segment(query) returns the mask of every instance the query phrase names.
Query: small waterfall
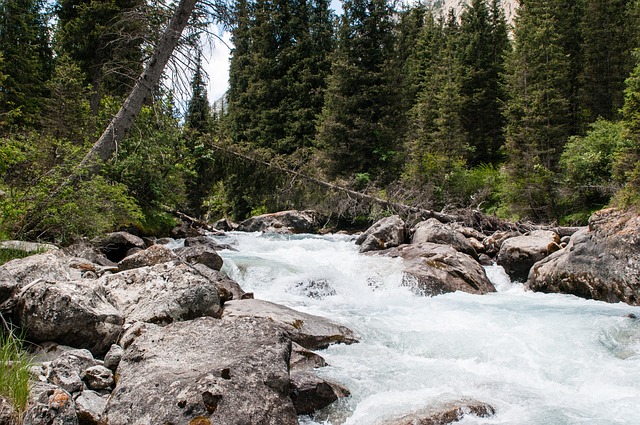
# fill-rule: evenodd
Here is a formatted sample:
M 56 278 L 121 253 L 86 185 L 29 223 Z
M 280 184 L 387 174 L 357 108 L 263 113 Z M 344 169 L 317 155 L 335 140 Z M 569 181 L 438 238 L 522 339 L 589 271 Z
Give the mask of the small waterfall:
M 621 304 L 609 304 L 580 299 L 572 296 L 540 294 L 525 291 L 520 284 L 511 283 L 501 267 L 492 266 L 485 269 L 499 292 L 482 296 L 454 293 L 431 298 L 417 296 L 402 286 L 402 260 L 359 254 L 351 236 L 279 235 L 231 233 L 220 241 L 233 245 L 238 251 L 222 251 L 225 272 L 258 298 L 280 303 L 302 311 L 331 318 L 352 328 L 361 336 L 361 342 L 350 346 L 336 345 L 319 352 L 331 366 L 316 371 L 322 376 L 345 384 L 353 392 L 351 396 L 310 417 L 301 417 L 301 423 L 307 425 L 373 425 L 385 418 L 413 411 L 435 403 L 469 397 L 494 405 L 498 413 L 492 418 L 464 417 L 461 424 L 640 424 L 640 321 L 625 317 L 629 312 L 640 316 L 640 309 Z

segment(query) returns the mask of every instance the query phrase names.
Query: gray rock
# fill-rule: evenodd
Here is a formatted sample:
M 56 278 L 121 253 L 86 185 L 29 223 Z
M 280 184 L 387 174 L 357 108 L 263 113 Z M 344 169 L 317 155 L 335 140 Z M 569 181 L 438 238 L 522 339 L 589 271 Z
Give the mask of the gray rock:
M 485 271 L 478 262 L 466 254 L 457 251 L 450 246 L 430 243 L 403 245 L 383 252 L 384 255 L 403 258 L 406 266 L 404 273 L 403 284 L 412 288 L 420 295 L 433 296 L 451 292 L 460 291 L 476 294 L 483 294 L 496 291 L 486 275 Z
M 56 251 L 60 249 L 56 246 L 51 244 L 43 243 L 30 242 L 14 240 L 6 240 L 4 241 L 0 241 L 0 249 L 9 249 L 21 251 L 28 253 L 43 253 L 47 251 Z
M 114 374 L 124 354 L 124 348 L 114 343 L 104 357 L 104 366 L 111 370 Z
M 193 267 L 199 274 L 214 284 L 215 284 L 218 289 L 220 298 L 223 303 L 232 299 L 237 300 L 243 299 L 247 293 L 241 288 L 239 284 L 222 273 L 221 273 L 202 264 L 194 264 Z
M 138 248 L 136 252 L 127 256 L 118 263 L 118 267 L 120 271 L 129 270 L 142 267 L 150 266 L 171 261 L 176 259 L 176 256 L 172 250 L 163 245 L 153 245 L 146 249 L 142 250 Z
M 395 215 L 379 220 L 357 238 L 356 244 L 360 245 L 360 252 L 366 252 L 385 249 L 397 246 L 405 242 L 405 223 L 399 216 Z
M 92 242 L 96 248 L 100 250 L 107 258 L 116 263 L 120 261 L 125 257 L 128 250 L 132 248 L 146 249 L 146 245 L 143 239 L 139 237 L 126 232 L 114 232 L 106 235 L 106 236 L 92 240 Z
M 139 321 L 161 324 L 167 324 L 176 321 L 187 320 L 202 316 L 208 316 L 219 317 L 221 313 L 221 303 L 216 284 L 210 281 L 192 269 L 189 265 L 178 262 L 170 262 L 125 271 L 115 274 L 102 276 L 97 282 L 107 291 L 109 301 L 123 312 L 127 324 Z
M 316 411 L 328 406 L 337 400 L 342 397 L 346 397 L 350 395 L 349 390 L 339 384 L 328 381 L 319 377 L 312 372 L 298 372 L 291 373 L 291 385 L 290 396 L 298 415 L 309 415 Z
M 105 267 L 117 267 L 117 263 L 110 260 L 97 248 L 90 242 L 85 239 L 81 239 L 76 241 L 71 245 L 62 249 L 63 252 L 68 256 L 83 258 L 92 263 Z
M 304 233 L 313 232 L 318 226 L 318 213 L 314 211 L 283 211 L 275 213 L 256 216 L 248 219 L 239 224 L 237 230 L 241 231 L 250 232 L 291 233 Z
M 473 415 L 483 418 L 489 417 L 495 415 L 495 409 L 489 404 L 474 400 L 463 399 L 459 401 L 452 401 L 429 407 L 420 411 L 394 419 L 389 419 L 378 423 L 378 425 L 445 425 L 462 420 L 465 415 Z
M 504 241 L 510 238 L 520 236 L 522 235 L 516 232 L 504 231 L 496 231 L 491 235 L 483 239 L 482 241 L 484 248 L 485 253 L 490 256 L 496 255 L 499 251 Z
M 229 220 L 225 218 L 224 218 L 214 222 L 212 226 L 216 229 L 222 231 L 231 231 L 236 229 L 238 225 Z
M 196 237 L 205 235 L 205 231 L 202 229 L 192 227 L 190 224 L 184 222 L 179 225 L 173 228 L 170 233 L 171 237 L 178 239 L 182 239 L 190 237 Z
M 225 304 L 223 312 L 223 318 L 233 319 L 238 318 L 263 318 L 273 322 L 287 333 L 293 341 L 308 349 L 317 349 L 324 348 L 334 343 L 343 343 L 350 344 L 358 341 L 357 337 L 353 331 L 344 326 L 322 317 L 296 311 L 290 308 L 263 300 L 248 299 L 231 301 Z
M 52 361 L 50 365 L 49 381 L 70 393 L 81 392 L 84 388 L 84 384 L 82 380 L 83 371 L 94 366 L 99 366 L 99 362 L 95 359 L 89 351 L 84 349 L 73 349 L 62 353 L 59 357 Z
M 85 390 L 75 399 L 75 403 L 79 425 L 104 425 L 103 418 L 107 403 L 107 398 L 94 391 L 89 390 Z
M 419 223 L 415 226 L 411 244 L 432 243 L 444 245 L 449 245 L 457 251 L 462 252 L 478 260 L 478 254 L 470 242 L 466 239 L 464 235 L 450 226 L 443 224 L 434 218 L 432 218 Z
M 290 370 L 308 370 L 327 366 L 325 359 L 321 356 L 314 352 L 309 350 L 294 342 L 292 345 L 292 351 L 290 361 Z
M 18 418 L 18 413 L 14 408 L 11 402 L 8 401 L 4 396 L 0 396 L 0 425 L 19 425 Z
M 220 244 L 215 240 L 209 237 L 205 236 L 201 236 L 195 237 L 186 238 L 184 242 L 184 246 L 187 247 L 205 246 L 217 251 L 226 249 L 238 251 L 230 245 L 226 244 Z
M 69 393 L 61 389 L 56 389 L 48 399 L 46 403 L 38 403 L 28 409 L 23 420 L 23 425 L 78 425 L 78 419 L 74 401 Z
M 103 355 L 121 334 L 124 319 L 122 313 L 108 301 L 104 288 L 83 281 L 53 282 L 40 280 L 24 287 L 18 296 L 15 315 L 21 328 L 26 329 L 28 339 L 36 342 L 51 341 L 80 348 L 86 348 L 97 355 Z
M 585 298 L 615 303 L 622 302 L 632 305 L 640 305 L 640 218 L 637 214 L 613 209 L 606 209 L 596 213 L 589 219 L 589 226 L 573 234 L 568 245 L 564 249 L 553 254 L 534 265 L 528 277 L 527 284 L 528 288 L 534 291 L 550 293 L 566 293 Z
M 556 251 L 560 249 L 559 245 L 560 239 L 556 233 L 550 231 L 536 230 L 525 236 L 514 237 L 505 240 L 502 244 L 496 260 L 497 264 L 501 265 L 512 280 L 516 280 L 521 282 L 525 282 L 532 266 L 539 261 Z
M 243 424 L 262 425 L 293 425 L 298 423 L 295 410 L 289 396 L 288 360 L 290 353 L 290 341 L 273 322 L 257 318 L 242 318 L 231 321 L 206 317 L 172 324 L 162 328 L 151 324 L 146 325 L 147 330 L 135 339 L 127 349 L 118 369 L 119 379 L 107 405 L 105 418 L 110 425 L 187 424 L 196 425 L 212 424 L 229 425 Z
M 177 250 L 176 253 L 179 258 L 189 264 L 201 264 L 219 272 L 223 265 L 223 260 L 215 250 L 209 246 L 205 245 L 198 245 L 194 246 L 186 246 Z
M 82 380 L 86 383 L 87 387 L 92 390 L 102 390 L 111 389 L 114 384 L 114 377 L 113 372 L 109 369 L 100 365 L 87 368 L 81 375 Z

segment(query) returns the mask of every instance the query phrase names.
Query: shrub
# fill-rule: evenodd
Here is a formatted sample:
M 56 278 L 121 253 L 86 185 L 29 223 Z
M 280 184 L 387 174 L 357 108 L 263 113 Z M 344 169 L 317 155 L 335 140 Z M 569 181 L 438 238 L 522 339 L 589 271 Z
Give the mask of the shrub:
M 25 349 L 23 339 L 16 335 L 14 330 L 5 330 L 0 335 L 0 394 L 10 401 L 18 414 L 20 420 L 27 407 L 32 380 L 32 376 L 30 370 L 32 363 L 31 357 Z

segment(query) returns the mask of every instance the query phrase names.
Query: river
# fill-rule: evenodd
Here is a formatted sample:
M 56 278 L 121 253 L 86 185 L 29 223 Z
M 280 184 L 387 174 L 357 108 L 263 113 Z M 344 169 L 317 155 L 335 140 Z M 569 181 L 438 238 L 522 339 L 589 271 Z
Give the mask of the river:
M 445 401 L 470 397 L 491 404 L 498 412 L 491 418 L 466 417 L 458 424 L 640 424 L 640 321 L 626 317 L 630 312 L 640 317 L 640 308 L 585 300 L 573 296 L 532 293 L 524 290 L 521 284 L 511 282 L 499 266 L 486 267 L 487 273 L 499 292 L 481 296 L 458 292 L 430 298 L 417 296 L 402 285 L 402 260 L 359 254 L 352 237 L 344 235 L 282 235 L 232 232 L 216 240 L 233 245 L 238 251 L 225 250 L 220 252 L 225 261 L 223 271 L 258 298 L 280 303 L 301 311 L 327 317 L 348 326 L 360 335 L 361 342 L 353 345 L 335 345 L 319 352 L 331 366 L 317 370 L 317 374 L 348 386 L 352 394 L 312 417 L 300 417 L 302 425 L 365 425 Z

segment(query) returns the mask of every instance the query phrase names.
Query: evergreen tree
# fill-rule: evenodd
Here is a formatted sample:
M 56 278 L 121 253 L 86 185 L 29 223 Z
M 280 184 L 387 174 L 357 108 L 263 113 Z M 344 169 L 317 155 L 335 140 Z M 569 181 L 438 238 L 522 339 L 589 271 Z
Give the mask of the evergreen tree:
M 212 117 L 211 108 L 208 100 L 207 91 L 207 84 L 202 62 L 202 56 L 200 51 L 197 52 L 195 71 L 191 83 L 191 98 L 187 106 L 185 121 L 187 128 L 199 134 L 204 134 L 211 131 L 212 121 Z
M 86 83 L 92 86 L 91 109 L 93 113 L 97 114 L 101 97 L 106 94 L 121 97 L 127 95 L 142 70 L 142 52 L 141 48 L 146 32 L 148 17 L 136 16 L 133 11 L 144 4 L 144 0 L 106 0 L 102 1 L 86 0 L 58 0 L 57 14 L 58 20 L 58 29 L 56 35 L 56 48 L 62 53 L 68 54 L 71 59 L 79 65 L 86 78 Z
M 516 20 L 514 48 L 507 62 L 507 87 L 509 96 L 506 112 L 506 145 L 508 157 L 505 199 L 514 214 L 535 219 L 550 219 L 557 213 L 555 208 L 554 179 L 559 157 L 570 133 L 571 121 L 571 107 L 566 90 L 570 85 L 571 65 L 556 29 L 557 25 L 554 6 L 550 0 L 522 2 Z
M 394 34 L 393 10 L 385 0 L 346 0 L 343 5 L 344 10 L 338 33 L 338 44 L 334 55 L 325 104 L 318 135 L 318 139 L 330 159 L 329 174 L 333 176 L 367 175 L 380 179 L 388 171 L 394 172 L 394 162 L 398 154 L 398 136 L 397 127 L 400 119 L 398 113 L 401 109 L 399 86 L 394 84 L 393 70 L 389 68 L 393 60 Z
M 44 5 L 44 0 L 0 0 L 0 55 L 4 58 L 0 65 L 0 74 L 4 74 L 4 82 L 0 90 L 0 115 L 3 121 L 18 124 L 33 124 L 37 117 L 43 101 L 47 94 L 46 83 L 50 76 L 53 59 L 49 41 L 47 24 L 43 9 Z
M 484 0 L 474 0 L 465 9 L 461 16 L 461 24 L 460 55 L 462 79 L 460 91 L 462 98 L 460 113 L 467 139 L 471 149 L 468 159 L 470 165 L 485 163 L 496 163 L 500 158 L 500 149 L 504 143 L 502 105 L 505 99 L 503 88 L 503 80 L 505 55 L 509 48 L 508 32 L 500 0 L 493 0 L 490 8 Z
M 618 117 L 618 112 L 623 104 L 624 81 L 630 73 L 633 67 L 633 62 L 631 52 L 635 45 L 635 38 L 633 34 L 633 26 L 638 24 L 629 13 L 632 0 L 586 0 L 585 13 L 580 27 L 584 43 L 584 64 L 580 74 L 580 113 L 583 124 L 589 124 L 599 117 L 606 119 L 613 119 Z

